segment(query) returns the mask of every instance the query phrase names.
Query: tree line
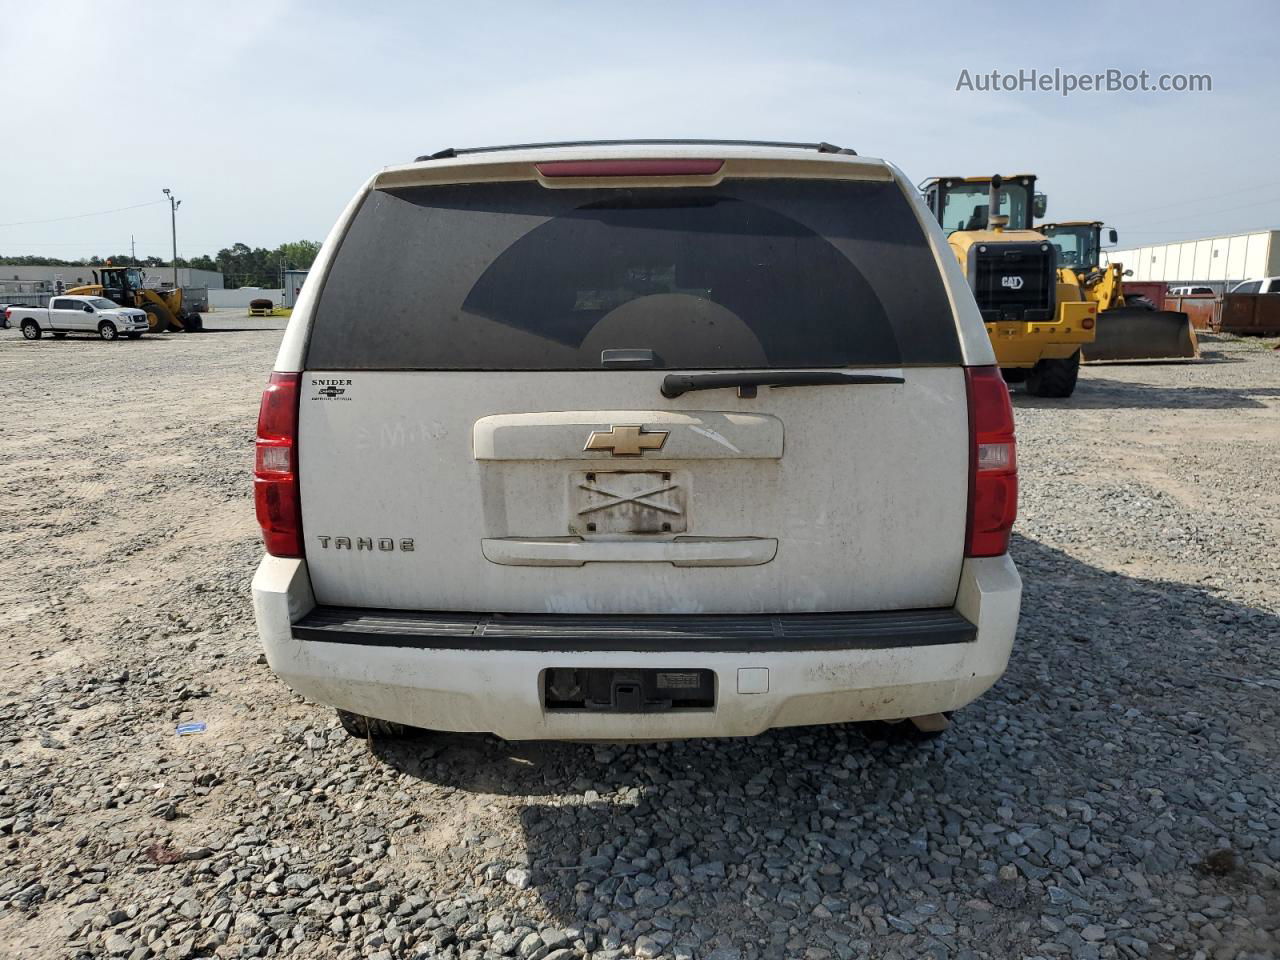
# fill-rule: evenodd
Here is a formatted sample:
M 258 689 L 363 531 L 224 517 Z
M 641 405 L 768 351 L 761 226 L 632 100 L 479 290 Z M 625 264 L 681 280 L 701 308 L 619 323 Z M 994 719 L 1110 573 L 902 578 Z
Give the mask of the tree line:
M 190 258 L 178 257 L 177 266 L 222 272 L 225 288 L 252 287 L 276 288 L 280 282 L 282 269 L 309 269 L 321 246 L 318 241 L 301 240 L 283 243 L 273 250 L 260 247 L 252 248 L 242 242 L 222 249 L 214 256 L 203 255 Z M 117 254 L 106 257 L 95 256 L 76 260 L 66 260 L 35 255 L 15 256 L 0 256 L 0 264 L 27 266 L 102 266 L 108 263 L 118 266 L 134 266 L 156 269 L 173 266 L 171 260 L 157 256 L 135 257 L 128 254 Z

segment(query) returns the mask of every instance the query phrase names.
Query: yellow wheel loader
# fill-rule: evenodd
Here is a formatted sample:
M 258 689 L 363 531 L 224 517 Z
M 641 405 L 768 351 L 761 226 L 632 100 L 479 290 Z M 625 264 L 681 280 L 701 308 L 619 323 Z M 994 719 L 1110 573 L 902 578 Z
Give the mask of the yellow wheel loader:
M 1084 361 L 1164 359 L 1193 359 L 1199 356 L 1198 341 L 1187 313 L 1161 310 L 1146 296 L 1124 293 L 1124 266 L 1116 261 L 1102 265 L 1101 237 L 1104 224 L 1100 221 L 1070 221 L 1043 224 L 1038 228 L 1057 249 L 1060 282 L 1077 285 L 1082 298 L 1097 305 L 1099 313 L 1095 340 L 1083 350 Z M 1113 227 L 1109 232 L 1109 242 L 1115 244 L 1119 240 Z
M 1098 306 L 1083 299 L 1078 284 L 1060 282 L 1054 247 L 1043 234 L 1032 229 L 1033 216 L 1044 216 L 1045 196 L 1035 192 L 1035 175 L 1020 174 L 1011 176 L 929 178 L 920 187 L 931 211 L 948 234 L 948 241 L 965 274 L 979 306 L 1002 373 L 1009 383 L 1024 383 L 1028 393 L 1045 397 L 1070 397 L 1076 385 L 1082 347 L 1092 343 Z
M 199 313 L 189 312 L 184 308 L 182 289 L 160 291 L 144 286 L 142 272 L 136 267 L 106 266 L 93 270 L 94 283 L 79 286 L 65 291 L 69 295 L 102 296 L 120 305 L 139 308 L 147 311 L 150 332 L 157 333 L 168 331 L 198 331 L 202 329 L 202 321 Z

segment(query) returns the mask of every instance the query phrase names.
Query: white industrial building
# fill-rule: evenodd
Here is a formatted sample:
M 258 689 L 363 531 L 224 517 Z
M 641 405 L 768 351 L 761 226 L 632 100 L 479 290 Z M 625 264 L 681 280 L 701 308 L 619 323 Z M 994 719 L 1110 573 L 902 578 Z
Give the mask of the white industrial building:
M 1241 234 L 1221 236 L 1125 249 L 1107 250 L 1109 261 L 1122 263 L 1126 270 L 1133 270 L 1131 280 L 1164 282 L 1172 284 L 1202 284 L 1229 285 L 1249 279 L 1280 275 L 1280 229 Z
M 94 266 L 28 266 L 0 263 L 0 300 L 31 305 L 47 304 L 48 297 L 68 288 L 94 283 Z M 210 305 L 210 290 L 222 290 L 224 281 L 222 272 L 178 267 L 177 282 L 184 291 L 186 307 L 200 311 L 208 310 Z M 170 267 L 142 267 L 147 286 L 166 288 L 173 284 L 174 270 Z
M 270 288 L 252 287 L 242 287 L 235 289 L 210 290 L 209 303 L 215 309 L 234 309 L 247 308 L 251 301 L 257 299 L 270 299 L 274 305 L 289 308 L 293 308 L 308 274 L 308 270 L 284 270 L 281 275 L 283 286 Z
M 52 287 L 59 278 L 66 287 L 92 283 L 94 266 L 28 266 L 0 263 L 0 290 L 6 289 L 10 292 L 19 292 L 18 286 L 23 285 L 23 293 L 28 288 L 24 285 L 33 285 L 32 289 Z M 225 285 L 222 272 L 180 267 L 178 271 L 178 285 L 185 288 L 221 289 Z M 172 284 L 174 270 L 170 267 L 142 267 L 142 271 L 147 278 L 156 280 L 164 284 Z

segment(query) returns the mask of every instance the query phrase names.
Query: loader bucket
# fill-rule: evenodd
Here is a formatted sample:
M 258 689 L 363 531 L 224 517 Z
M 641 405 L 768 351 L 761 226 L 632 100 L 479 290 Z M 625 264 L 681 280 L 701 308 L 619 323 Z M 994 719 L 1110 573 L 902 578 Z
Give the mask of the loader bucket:
M 1083 346 L 1083 359 L 1088 362 L 1172 359 L 1194 359 L 1199 357 L 1198 341 L 1187 313 L 1130 307 L 1121 307 L 1099 313 L 1097 320 L 1095 341 Z

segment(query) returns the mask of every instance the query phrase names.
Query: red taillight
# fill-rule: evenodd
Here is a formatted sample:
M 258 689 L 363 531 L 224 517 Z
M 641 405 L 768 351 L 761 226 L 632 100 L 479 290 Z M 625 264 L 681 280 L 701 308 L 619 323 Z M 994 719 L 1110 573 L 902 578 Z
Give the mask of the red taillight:
M 966 557 L 989 557 L 1007 553 L 1010 533 L 1017 511 L 1017 470 L 1013 412 L 1007 385 L 996 366 L 966 368 L 970 442 L 970 480 L 965 552 Z
M 278 557 L 303 557 L 303 551 L 297 457 L 298 392 L 299 375 L 295 373 L 272 373 L 261 402 L 256 441 L 254 483 L 256 513 L 267 552 Z
M 549 161 L 535 165 L 540 175 L 547 178 L 578 177 L 643 177 L 711 175 L 719 172 L 723 165 L 723 159 L 634 159 L 567 161 Z

